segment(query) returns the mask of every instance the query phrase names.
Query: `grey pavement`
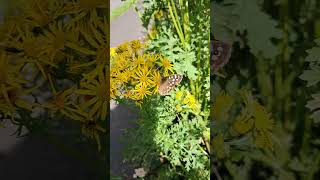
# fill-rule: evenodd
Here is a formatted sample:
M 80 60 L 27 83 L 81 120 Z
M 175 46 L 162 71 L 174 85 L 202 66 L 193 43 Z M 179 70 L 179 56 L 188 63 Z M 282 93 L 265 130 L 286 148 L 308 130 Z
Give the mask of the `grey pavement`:
M 51 180 L 65 180 L 69 179 L 86 180 L 92 180 L 99 179 L 102 171 L 94 168 L 102 165 L 95 165 L 97 158 L 94 154 L 88 154 L 94 152 L 87 149 L 88 155 L 86 161 L 84 161 L 79 156 L 75 156 L 75 151 L 70 152 L 62 151 L 61 147 L 59 147 L 51 142 L 48 142 L 48 138 L 40 136 L 29 135 L 29 136 L 21 138 L 16 138 L 16 136 L 12 135 L 15 131 L 17 127 L 10 123 L 6 123 L 6 128 L 0 129 L 0 180 L 36 180 L 40 179 Z M 61 136 L 58 141 L 64 142 L 64 140 Z M 87 159 L 92 159 L 91 164 L 88 163 Z
M 128 164 L 123 164 L 122 162 L 123 160 L 122 151 L 125 145 L 121 143 L 121 139 L 123 136 L 123 129 L 134 128 L 134 123 L 137 117 L 137 113 L 129 109 L 124 106 L 118 105 L 111 103 L 110 126 L 111 126 L 110 131 L 110 154 L 111 162 L 110 160 L 111 170 L 112 174 L 115 175 L 124 177 L 133 175 L 133 171 Z M 119 17 L 113 22 L 111 22 L 110 29 L 110 46 L 115 47 L 120 44 L 124 42 L 133 40 L 141 38 L 143 35 L 143 29 L 140 21 L 135 11 L 131 8 L 128 12 Z M 112 0 L 110 4 L 111 10 L 119 5 L 122 2 L 119 0 Z

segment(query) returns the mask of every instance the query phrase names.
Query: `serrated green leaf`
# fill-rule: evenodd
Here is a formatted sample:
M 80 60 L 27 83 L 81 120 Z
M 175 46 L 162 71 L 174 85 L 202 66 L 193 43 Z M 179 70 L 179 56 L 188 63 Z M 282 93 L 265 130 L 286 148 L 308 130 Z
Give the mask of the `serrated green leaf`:
M 307 102 L 307 103 L 306 107 L 312 111 L 313 111 L 313 112 L 311 116 L 314 120 L 315 123 L 320 123 L 320 93 L 316 94 L 314 94 L 312 95 L 313 99 Z
M 310 67 L 313 69 L 309 70 L 305 70 L 300 76 L 299 75 L 300 79 L 307 81 L 307 85 L 308 87 L 316 85 L 320 80 L 320 67 Z

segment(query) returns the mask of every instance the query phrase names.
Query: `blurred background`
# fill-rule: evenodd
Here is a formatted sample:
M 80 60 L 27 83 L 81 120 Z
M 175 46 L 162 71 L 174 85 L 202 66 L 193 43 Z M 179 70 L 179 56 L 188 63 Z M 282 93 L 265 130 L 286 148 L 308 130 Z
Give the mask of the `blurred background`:
M 65 147 L 61 146 L 60 141 L 64 143 L 70 143 L 64 137 L 62 132 L 61 136 L 54 140 L 49 139 L 40 135 L 29 135 L 25 137 L 18 137 L 14 134 L 18 127 L 10 123 L 6 123 L 4 128 L 0 128 L 0 180 L 30 179 L 34 180 L 39 179 L 53 180 L 60 179 L 69 179 L 88 180 L 97 179 L 102 170 L 96 167 L 103 167 L 99 163 L 92 165 L 98 158 L 96 154 L 90 155 L 92 149 L 88 148 L 83 145 L 75 145 L 77 149 L 81 149 L 89 156 L 81 160 L 77 157 L 81 155 L 69 150 Z M 118 176 L 126 174 L 132 176 L 133 170 L 123 164 L 122 150 L 124 145 L 120 142 L 123 134 L 123 129 L 134 127 L 134 123 L 136 116 L 134 112 L 113 102 L 110 105 L 111 112 L 110 116 L 111 120 L 110 139 L 111 146 L 110 154 L 111 174 Z M 110 47 L 114 47 L 126 41 L 136 39 L 142 36 L 142 28 L 134 10 L 131 9 L 111 23 Z M 121 4 L 121 0 L 113 0 L 110 2 L 111 10 Z M 0 1 L 0 12 L 5 12 L 5 7 L 6 1 Z M 23 130 L 23 133 L 27 133 L 27 130 Z M 68 146 L 75 148 L 72 144 Z

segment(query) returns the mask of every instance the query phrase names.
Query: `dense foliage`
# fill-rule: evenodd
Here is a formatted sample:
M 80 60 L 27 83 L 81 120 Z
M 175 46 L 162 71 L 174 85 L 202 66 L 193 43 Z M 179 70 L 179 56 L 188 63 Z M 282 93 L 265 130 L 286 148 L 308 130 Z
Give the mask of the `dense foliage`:
M 320 37 L 319 22 L 319 2 L 314 0 L 298 1 L 267 1 L 251 0 L 246 0 L 211 1 L 211 31 L 215 39 L 233 43 L 233 52 L 229 63 L 222 72 L 224 78 L 217 76 L 212 77 L 213 83 L 211 84 L 213 97 L 213 122 L 210 134 L 213 136 L 212 177 L 218 179 L 316 179 L 320 172 L 319 165 L 320 160 L 319 145 L 319 65 L 320 55 L 319 40 L 315 40 Z
M 115 84 L 116 93 L 115 100 L 129 104 L 133 101 L 140 106 L 138 128 L 128 132 L 127 159 L 138 168 L 143 167 L 146 172 L 142 177 L 148 179 L 176 179 L 180 178 L 193 179 L 209 179 L 210 156 L 209 102 L 210 96 L 209 89 L 210 83 L 209 49 L 210 27 L 209 18 L 210 14 L 209 1 L 167 0 L 160 1 L 152 0 L 142 1 L 142 7 L 136 9 L 147 32 L 143 45 L 139 53 L 134 53 L 136 49 L 129 45 L 136 41 L 123 44 L 113 49 L 115 57 L 111 59 L 112 71 L 117 71 L 111 77 L 111 84 Z M 183 80 L 166 96 L 160 96 L 157 90 L 161 83 L 161 78 L 173 74 L 183 75 Z M 119 7 L 114 14 L 121 14 L 119 9 L 124 9 L 133 2 L 126 1 L 123 8 Z M 133 72 L 123 76 L 130 78 L 125 81 L 121 78 L 125 72 Z M 126 63 L 121 63 L 122 56 L 126 56 Z M 141 80 L 142 76 L 147 77 Z M 121 70 L 120 66 L 125 68 Z

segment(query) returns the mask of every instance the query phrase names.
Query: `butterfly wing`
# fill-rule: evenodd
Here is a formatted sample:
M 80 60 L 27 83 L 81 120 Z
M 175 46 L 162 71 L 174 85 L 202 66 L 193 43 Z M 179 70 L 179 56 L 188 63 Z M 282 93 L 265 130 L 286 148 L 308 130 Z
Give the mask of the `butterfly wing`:
M 227 64 L 231 55 L 231 45 L 227 43 L 215 40 L 213 41 L 211 41 L 211 49 L 210 55 L 211 63 L 211 68 L 213 72 L 216 72 L 226 64 Z
M 168 76 L 163 78 L 161 83 L 158 89 L 159 94 L 162 96 L 168 95 L 172 89 L 174 89 L 176 85 L 180 83 L 181 82 L 183 77 L 182 75 L 174 74 L 175 75 Z

